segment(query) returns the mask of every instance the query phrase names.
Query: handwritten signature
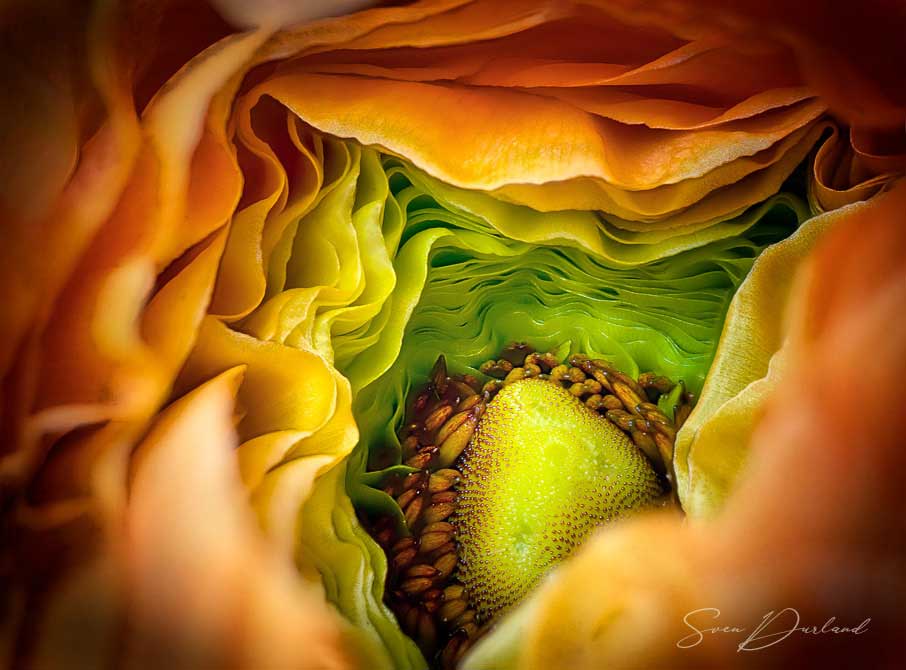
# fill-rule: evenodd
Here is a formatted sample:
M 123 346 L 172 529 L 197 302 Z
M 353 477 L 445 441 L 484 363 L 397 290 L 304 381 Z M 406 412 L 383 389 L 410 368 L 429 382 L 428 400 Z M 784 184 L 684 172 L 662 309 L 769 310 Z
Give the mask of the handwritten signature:
M 706 626 L 699 623 L 703 620 L 717 620 L 722 612 L 717 608 L 703 608 L 688 612 L 682 620 L 692 632 L 676 642 L 676 646 L 683 649 L 694 647 L 701 643 L 707 634 L 737 634 L 746 636 L 737 646 L 737 652 L 760 650 L 776 645 L 796 633 L 815 636 L 848 634 L 859 635 L 867 632 L 871 619 L 867 618 L 856 626 L 844 626 L 836 624 L 836 617 L 830 617 L 822 626 L 814 626 L 801 625 L 801 617 L 796 609 L 788 607 L 777 611 L 768 611 L 754 628 L 737 626 L 717 625 Z

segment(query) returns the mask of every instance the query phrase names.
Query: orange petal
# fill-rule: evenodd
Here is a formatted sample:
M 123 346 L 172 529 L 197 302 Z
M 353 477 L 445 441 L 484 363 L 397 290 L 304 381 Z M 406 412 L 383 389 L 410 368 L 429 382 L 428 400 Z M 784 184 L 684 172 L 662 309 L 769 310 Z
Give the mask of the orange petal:
M 233 664 L 244 667 L 271 667 L 275 664 L 306 668 L 341 668 L 350 665 L 337 620 L 317 590 L 303 584 L 292 565 L 264 542 L 248 507 L 235 462 L 236 437 L 232 428 L 232 404 L 241 376 L 240 369 L 232 369 L 180 399 L 164 412 L 138 450 L 134 461 L 127 530 L 129 634 L 122 648 L 126 660 L 139 667 L 191 667 Z

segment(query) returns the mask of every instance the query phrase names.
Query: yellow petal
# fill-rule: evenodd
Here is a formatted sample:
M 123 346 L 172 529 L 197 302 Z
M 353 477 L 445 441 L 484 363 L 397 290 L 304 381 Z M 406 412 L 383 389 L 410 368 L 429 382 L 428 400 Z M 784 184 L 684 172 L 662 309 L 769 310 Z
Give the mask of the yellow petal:
M 245 416 L 238 427 L 243 438 L 255 437 L 268 432 L 291 429 L 310 434 L 324 425 L 334 413 L 337 400 L 336 384 L 326 363 L 319 357 L 311 353 L 270 342 L 262 341 L 230 329 L 212 317 L 206 317 L 201 326 L 196 347 L 190 355 L 177 382 L 177 389 L 191 388 L 202 380 L 238 365 L 248 366 L 245 380 L 239 392 L 238 401 Z
M 750 435 L 765 397 L 775 385 L 778 369 L 784 367 L 780 354 L 786 326 L 778 316 L 785 312 L 796 271 L 824 233 L 849 211 L 843 210 L 808 220 L 789 238 L 767 249 L 757 260 L 731 302 L 717 351 L 696 406 L 677 436 L 675 450 L 675 463 L 678 491 L 686 513 L 693 517 L 707 517 L 717 512 L 735 484 L 746 457 Z

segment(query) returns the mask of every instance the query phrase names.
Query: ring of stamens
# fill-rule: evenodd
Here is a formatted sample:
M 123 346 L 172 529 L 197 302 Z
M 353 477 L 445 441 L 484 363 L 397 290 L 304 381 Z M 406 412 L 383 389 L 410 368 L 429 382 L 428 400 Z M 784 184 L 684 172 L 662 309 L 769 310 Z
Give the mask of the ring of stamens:
M 384 490 L 395 499 L 403 515 L 402 527 L 391 518 L 377 519 L 371 531 L 389 558 L 386 598 L 403 630 L 418 643 L 426 658 L 434 658 L 439 668 L 452 668 L 471 645 L 484 633 L 493 621 L 483 621 L 469 601 L 469 593 L 456 576 L 459 558 L 454 524 L 449 521 L 456 509 L 457 485 L 462 476 L 460 458 L 471 439 L 488 404 L 504 386 L 526 378 L 541 378 L 559 384 L 591 410 L 605 417 L 632 439 L 672 490 L 672 460 L 675 436 L 690 412 L 695 398 L 666 377 L 644 372 L 636 381 L 603 361 L 575 353 L 564 364 L 553 353 L 537 353 L 522 343 L 505 348 L 499 359 L 484 362 L 479 370 L 492 379 L 483 384 L 472 375 L 449 375 L 442 355 L 435 364 L 429 382 L 412 400 L 408 420 L 400 432 L 403 463 L 417 471 L 403 477 L 395 477 L 384 484 Z M 667 399 L 672 418 L 657 404 Z

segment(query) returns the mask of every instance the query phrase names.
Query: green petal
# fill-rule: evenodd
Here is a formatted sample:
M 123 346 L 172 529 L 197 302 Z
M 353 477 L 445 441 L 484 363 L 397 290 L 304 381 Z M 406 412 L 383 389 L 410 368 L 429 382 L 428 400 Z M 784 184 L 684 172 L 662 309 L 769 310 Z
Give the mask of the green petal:
M 301 541 L 298 554 L 301 569 L 316 569 L 320 574 L 327 597 L 356 628 L 363 641 L 373 647 L 369 660 L 376 669 L 423 668 L 425 664 L 415 644 L 401 633 L 392 614 L 383 602 L 383 586 L 387 569 L 386 556 L 357 521 L 353 507 L 345 489 L 345 466 L 337 466 L 320 479 L 303 507 L 300 532 Z

